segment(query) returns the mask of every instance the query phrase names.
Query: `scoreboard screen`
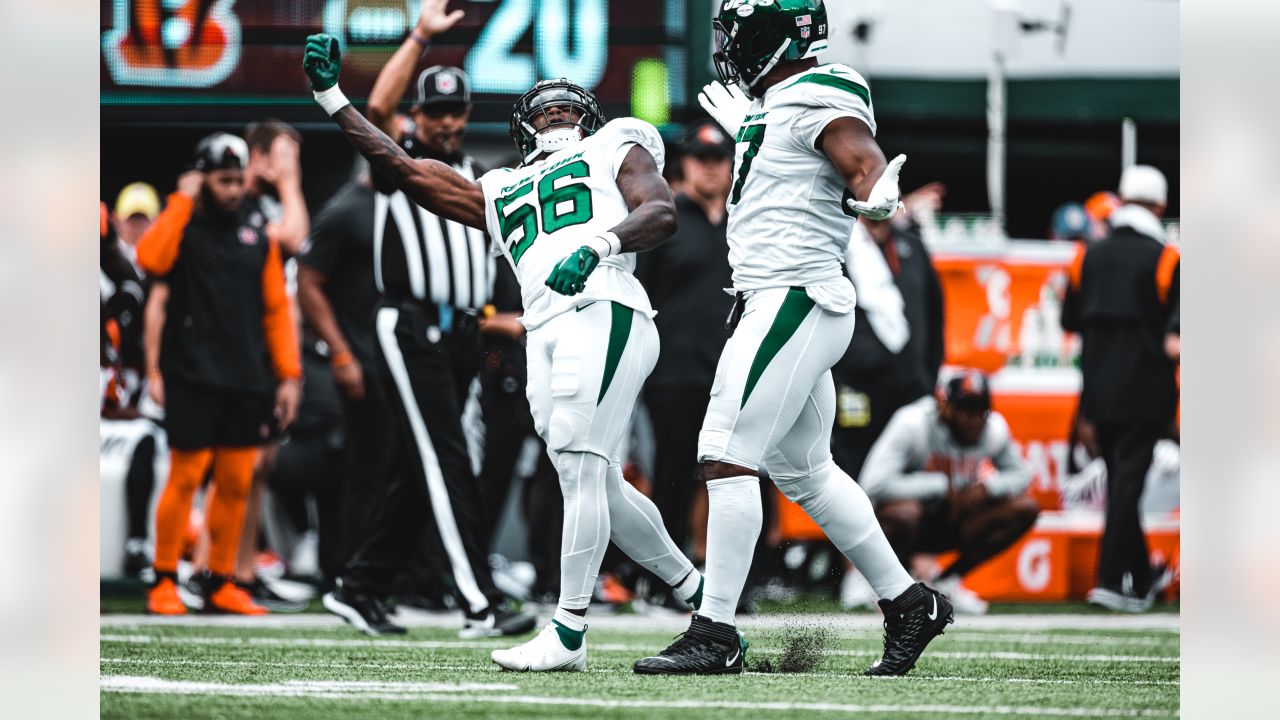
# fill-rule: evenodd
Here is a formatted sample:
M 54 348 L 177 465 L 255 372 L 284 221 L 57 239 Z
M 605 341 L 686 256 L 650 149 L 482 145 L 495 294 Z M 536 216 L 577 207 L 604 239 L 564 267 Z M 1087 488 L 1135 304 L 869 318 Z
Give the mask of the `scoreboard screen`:
M 157 122 L 196 124 L 272 114 L 288 119 L 315 120 L 308 83 L 300 67 L 305 36 L 322 31 L 339 38 L 344 56 L 341 84 L 346 94 L 357 102 L 366 98 L 379 70 L 416 24 L 420 0 L 102 0 L 100 70 L 102 114 L 104 123 Z M 541 79 L 566 77 L 595 92 L 608 115 L 633 114 L 660 125 L 680 115 L 686 104 L 686 3 L 679 0 L 454 0 L 448 8 L 465 10 L 465 16 L 452 30 L 432 40 L 421 65 L 446 64 L 463 68 L 472 79 L 475 129 L 505 124 L 513 98 Z

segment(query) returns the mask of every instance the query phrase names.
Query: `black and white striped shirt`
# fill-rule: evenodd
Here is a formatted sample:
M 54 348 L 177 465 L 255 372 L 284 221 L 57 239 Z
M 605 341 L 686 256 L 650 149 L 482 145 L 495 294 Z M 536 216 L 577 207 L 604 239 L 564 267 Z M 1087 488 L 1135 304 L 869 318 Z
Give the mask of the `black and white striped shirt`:
M 488 241 L 484 232 L 437 216 L 412 202 L 401 192 L 384 193 L 380 187 L 375 197 L 374 232 L 375 281 L 379 292 L 389 300 L 400 301 L 416 300 L 466 310 L 480 309 L 488 302 L 492 294 L 495 258 L 489 252 Z M 465 157 L 451 165 L 454 169 L 468 179 L 474 179 L 476 173 L 471 159 Z

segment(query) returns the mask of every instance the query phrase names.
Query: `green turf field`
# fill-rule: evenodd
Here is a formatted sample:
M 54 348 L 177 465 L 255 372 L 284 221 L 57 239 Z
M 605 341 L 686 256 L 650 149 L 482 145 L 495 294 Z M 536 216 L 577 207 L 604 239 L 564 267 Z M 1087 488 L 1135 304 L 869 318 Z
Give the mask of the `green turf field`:
M 365 639 L 321 614 L 265 618 L 263 623 L 188 618 L 180 625 L 133 615 L 104 615 L 101 631 L 101 709 L 103 718 L 251 718 L 255 720 L 375 717 L 380 720 L 508 717 L 529 718 L 716 718 L 877 717 L 1176 717 L 1179 694 L 1179 637 L 1175 615 L 1134 619 L 1060 613 L 1047 615 L 998 615 L 959 624 L 937 640 L 908 679 L 867 679 L 858 675 L 878 654 L 881 640 L 870 615 L 768 615 L 743 624 L 751 644 L 749 666 L 780 665 L 785 652 L 815 665 L 805 673 L 752 672 L 742 676 L 691 678 L 637 677 L 629 670 L 634 659 L 664 647 L 683 622 L 678 619 L 598 618 L 589 633 L 588 672 L 577 674 L 522 674 L 501 672 L 488 661 L 488 650 L 508 644 L 501 641 L 459 641 L 446 618 L 413 628 L 401 639 Z

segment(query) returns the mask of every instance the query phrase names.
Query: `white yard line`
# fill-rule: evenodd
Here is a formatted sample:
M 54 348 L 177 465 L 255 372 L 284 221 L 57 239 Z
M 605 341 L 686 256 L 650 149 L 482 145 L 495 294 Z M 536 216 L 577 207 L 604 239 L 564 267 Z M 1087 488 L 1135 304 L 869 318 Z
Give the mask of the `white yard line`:
M 1179 632 L 1180 618 L 1177 614 L 1157 613 L 1138 615 L 1098 613 L 1075 614 L 1014 614 L 956 618 L 955 628 L 961 630 L 1020 632 L 1050 630 L 1119 630 Z M 192 615 L 174 617 L 161 617 L 133 614 L 109 614 L 100 616 L 100 628 L 160 626 L 228 627 L 249 627 L 269 629 L 325 628 L 343 626 L 343 620 L 328 614 L 303 614 L 254 617 Z M 738 618 L 743 630 L 782 628 L 807 625 L 818 625 L 836 630 L 879 630 L 882 622 L 881 615 L 869 613 L 839 614 L 774 614 Z M 590 615 L 591 628 L 624 631 L 681 631 L 687 628 L 688 616 L 674 615 Z M 459 613 L 403 612 L 395 619 L 408 627 L 460 628 L 463 620 Z
M 168 694 L 191 694 L 245 697 L 259 696 L 367 700 L 375 699 L 425 702 L 594 707 L 612 709 L 719 709 L 757 711 L 802 711 L 881 715 L 891 713 L 922 715 L 1018 715 L 1064 717 L 1171 717 L 1177 712 L 1122 708 L 1052 708 L 1023 706 L 923 704 L 911 705 L 721 701 L 707 700 L 620 700 L 529 695 L 485 695 L 465 694 L 474 691 L 506 690 L 511 686 L 459 685 L 427 683 L 298 681 L 267 684 L 234 684 L 165 680 L 156 678 L 127 676 L 103 676 L 99 682 L 103 692 Z
M 201 637 L 103 634 L 100 641 L 136 644 L 155 643 L 185 645 L 297 647 L 356 648 L 469 649 L 492 649 L 503 646 L 506 642 L 499 640 L 479 641 L 448 641 L 340 638 Z M 1130 662 L 1178 663 L 1181 658 L 1168 655 L 1050 654 L 1003 651 L 970 652 L 930 651 L 928 656 L 933 658 L 974 660 L 991 659 L 1029 661 Z M 602 652 L 631 652 L 640 654 L 656 651 L 656 646 L 638 644 L 597 643 L 589 645 L 590 649 Z M 880 653 L 875 649 L 860 650 L 830 649 L 825 651 L 828 656 L 873 657 Z M 760 652 L 782 652 L 780 647 L 757 647 Z
M 500 673 L 504 671 L 495 666 L 434 663 L 430 662 L 412 663 L 356 663 L 300 661 L 290 662 L 236 660 L 201 660 L 186 658 L 150 658 L 104 657 L 98 662 L 109 665 L 131 665 L 177 667 L 270 667 L 288 669 L 315 668 L 349 670 L 412 670 L 426 672 L 460 672 Z M 1134 680 L 1000 677 L 999 679 L 961 676 L 936 676 L 915 674 L 908 679 L 913 682 L 957 682 L 1068 685 L 1126 685 L 1179 686 L 1180 680 Z M 803 673 L 806 677 L 851 678 L 851 672 L 815 671 Z M 747 672 L 750 677 L 788 679 L 796 677 L 790 674 Z M 591 668 L 585 673 L 612 674 L 625 671 Z

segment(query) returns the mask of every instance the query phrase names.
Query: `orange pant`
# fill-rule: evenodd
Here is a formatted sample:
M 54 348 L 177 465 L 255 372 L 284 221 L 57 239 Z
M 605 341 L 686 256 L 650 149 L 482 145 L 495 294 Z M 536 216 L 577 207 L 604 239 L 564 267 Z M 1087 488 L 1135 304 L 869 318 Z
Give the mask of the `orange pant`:
M 214 574 L 230 576 L 234 570 L 237 551 L 247 499 L 259 447 L 188 450 L 172 449 L 169 479 L 157 506 L 155 571 L 160 572 L 176 572 L 194 495 L 212 463 L 214 491 L 205 514 L 210 536 L 209 570 Z

